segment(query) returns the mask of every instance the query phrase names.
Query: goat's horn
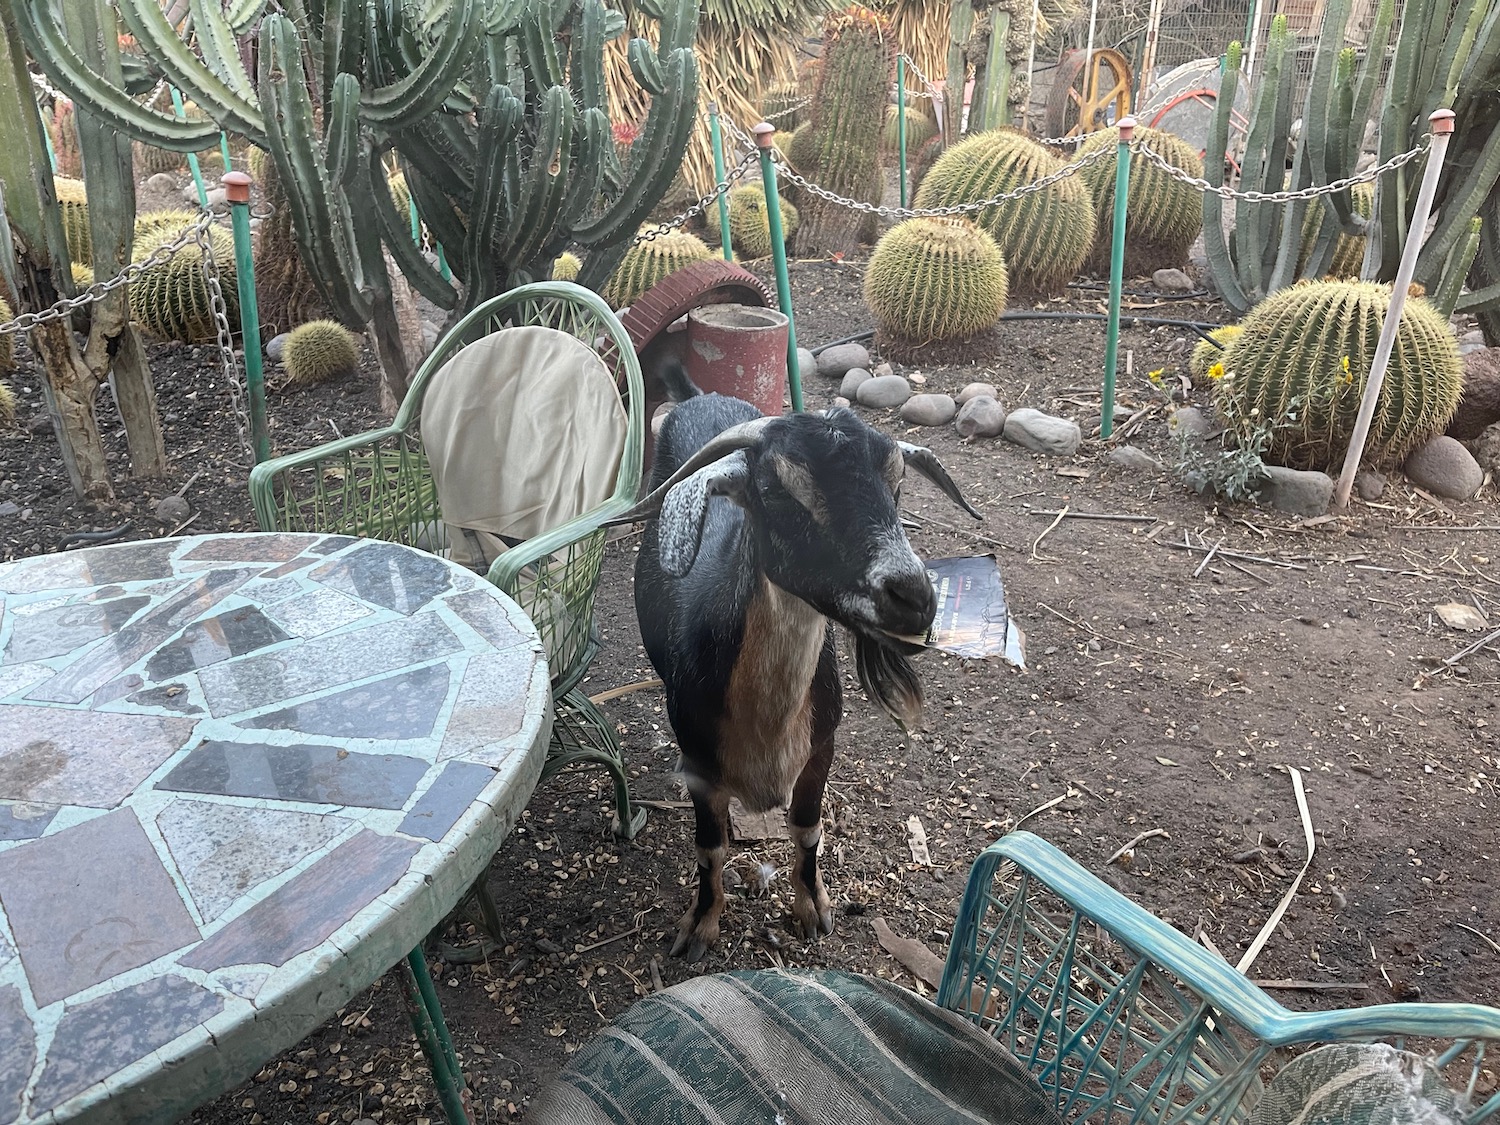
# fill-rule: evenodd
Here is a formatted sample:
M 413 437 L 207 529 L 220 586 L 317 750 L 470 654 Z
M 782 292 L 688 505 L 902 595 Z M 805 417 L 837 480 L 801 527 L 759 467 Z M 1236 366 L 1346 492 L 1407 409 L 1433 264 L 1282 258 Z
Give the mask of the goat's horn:
M 625 512 L 606 521 L 606 526 L 632 523 L 656 517 L 659 513 L 666 496 L 672 488 L 704 467 L 717 461 L 732 453 L 758 444 L 766 427 L 776 419 L 772 417 L 761 417 L 734 426 L 718 434 L 695 453 L 676 470 L 670 478 Z
M 904 442 L 897 442 L 907 465 L 934 483 L 943 493 L 975 519 L 982 519 L 981 514 L 965 498 L 931 449 Z

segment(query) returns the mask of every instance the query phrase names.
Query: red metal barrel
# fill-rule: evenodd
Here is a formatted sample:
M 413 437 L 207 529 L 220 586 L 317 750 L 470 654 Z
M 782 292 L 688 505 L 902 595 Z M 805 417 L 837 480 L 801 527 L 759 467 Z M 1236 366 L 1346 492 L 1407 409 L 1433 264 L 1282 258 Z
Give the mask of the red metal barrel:
M 686 366 L 690 379 L 705 392 L 711 391 L 747 400 L 769 417 L 782 414 L 787 384 L 788 317 L 775 309 L 737 304 L 711 304 L 692 309 L 688 315 Z

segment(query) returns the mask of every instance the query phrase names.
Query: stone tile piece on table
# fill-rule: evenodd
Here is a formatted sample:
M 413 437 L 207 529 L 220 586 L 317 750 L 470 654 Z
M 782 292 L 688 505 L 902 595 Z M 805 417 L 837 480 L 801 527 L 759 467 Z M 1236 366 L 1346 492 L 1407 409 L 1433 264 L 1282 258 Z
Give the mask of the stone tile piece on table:
M 233 971 L 216 974 L 216 979 L 223 987 L 244 999 L 254 1001 L 269 975 L 267 971 L 246 970 L 244 971 Z
M 171 557 L 179 544 L 171 541 L 157 541 L 87 549 L 82 552 L 88 564 L 90 585 L 152 580 L 173 577 Z
M 27 698 L 51 702 L 78 703 L 157 647 L 254 576 L 255 571 L 243 569 L 220 569 L 207 572 L 96 647 L 86 656 L 28 693 Z
M 469 661 L 454 709 L 448 723 L 438 757 L 439 761 L 460 757 L 498 767 L 516 747 L 499 745 L 519 731 L 525 721 L 538 660 L 529 650 L 512 649 L 505 651 L 474 656 Z
M 15 949 L 2 933 L 0 936 L 0 968 L 2 968 L 16 957 Z
M 321 943 L 404 876 L 420 843 L 364 830 L 326 855 L 252 907 L 182 958 L 181 964 L 208 972 L 239 965 L 281 965 Z
M 212 923 L 243 894 L 286 871 L 334 839 L 351 825 L 348 818 L 276 809 L 249 808 L 192 800 L 177 800 L 157 815 L 156 823 L 205 923 Z
M 138 595 L 84 604 L 66 604 L 35 613 L 13 613 L 11 637 L 5 647 L 4 662 L 8 664 L 44 660 L 71 652 L 91 642 L 115 632 L 150 601 L 148 597 Z
M 289 636 L 255 606 L 244 606 L 189 624 L 178 638 L 160 648 L 146 664 L 147 675 L 154 681 L 160 681 L 287 640 Z
M 262 607 L 276 604 L 295 596 L 304 590 L 303 584 L 292 578 L 275 576 L 272 572 L 264 572 L 260 578 L 246 584 L 241 592 L 243 596 Z M 277 568 L 279 570 L 298 564 L 309 565 L 315 560 L 304 560 L 298 559 Z
M 430 613 L 417 618 L 388 621 L 332 636 L 311 639 L 296 647 L 273 653 L 254 654 L 206 668 L 199 677 L 211 715 L 222 717 L 285 701 L 451 655 L 463 647 L 443 621 Z
M 218 1015 L 224 1009 L 225 999 L 182 977 L 163 975 L 66 1009 L 53 1037 L 42 1074 L 32 1098 L 31 1115 L 38 1116 Z
M 400 740 L 430 737 L 448 693 L 450 678 L 447 666 L 439 664 L 402 673 L 356 687 L 345 689 L 252 719 L 243 720 L 236 725 L 248 729 L 283 729 L 305 734 L 317 734 L 337 737 Z
M 311 572 L 310 577 L 326 586 L 406 615 L 411 615 L 434 598 L 451 588 L 452 565 L 439 558 L 395 544 L 371 541 L 339 558 L 328 562 Z
M 23 1106 L 24 1093 L 36 1061 L 35 1031 L 24 1009 L 19 989 L 13 986 L 0 987 L 0 1123 L 9 1123 L 19 1119 Z
M 91 585 L 89 562 L 81 552 L 49 558 L 35 558 L 0 566 L 0 593 L 26 594 L 52 590 L 80 589 Z
M 439 776 L 413 806 L 398 828 L 400 832 L 434 841 L 441 840 L 465 812 L 472 806 L 484 789 L 494 781 L 497 772 L 492 767 L 471 762 L 449 761 Z
M 312 546 L 307 548 L 307 553 L 313 555 L 330 555 L 361 541 L 358 537 L 343 535 L 330 535 L 320 540 Z
M 17 802 L 13 803 L 0 803 L 0 841 L 15 841 L 33 839 L 41 835 L 59 810 L 56 805 L 41 805 Z
M 246 561 L 284 562 L 297 556 L 310 541 L 305 536 L 287 533 L 267 534 L 218 535 L 208 538 L 198 544 L 182 557 L 184 561 Z
M 270 581 L 284 579 L 303 570 L 319 560 L 315 557 L 300 555 L 263 572 L 262 578 Z
M 152 707 L 173 711 L 186 715 L 200 715 L 204 713 L 203 709 L 195 704 L 187 686 L 180 682 L 173 682 L 138 692 L 130 696 L 128 701 L 139 706 Z
M 36 663 L 0 666 L 0 698 L 18 696 L 37 683 L 53 675 L 55 671 L 47 665 Z
M 4 909 L 37 1004 L 43 1007 L 198 940 L 200 934 L 133 811 L 123 808 L 0 853 L 0 906 Z
M 23 705 L 0 705 L 0 800 L 6 800 L 113 808 L 156 768 L 185 744 L 195 725 L 190 719 L 125 713 L 92 712 Z
M 318 636 L 371 615 L 375 611 L 357 601 L 333 590 L 317 589 L 302 594 L 267 609 L 268 616 L 292 635 L 303 638 Z
M 137 673 L 127 673 L 126 675 L 102 685 L 89 699 L 88 706 L 92 709 L 96 709 L 136 691 L 144 686 L 145 680 Z
M 445 599 L 445 603 L 462 620 L 496 649 L 504 649 L 530 640 L 501 601 L 500 602 L 491 590 L 479 589 Z
M 163 790 L 372 808 L 402 809 L 429 767 L 427 762 L 411 757 L 353 752 L 326 745 L 275 746 L 270 744 L 208 741 L 192 751 L 156 785 Z

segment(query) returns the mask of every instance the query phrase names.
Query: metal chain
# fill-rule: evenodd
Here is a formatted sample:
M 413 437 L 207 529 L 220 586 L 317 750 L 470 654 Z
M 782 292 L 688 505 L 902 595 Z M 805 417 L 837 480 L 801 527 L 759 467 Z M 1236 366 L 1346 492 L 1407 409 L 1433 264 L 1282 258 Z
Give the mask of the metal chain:
M 778 120 L 799 112 L 809 106 L 812 100 L 811 94 L 789 106 L 774 113 L 766 115 L 764 120 L 774 123 Z
M 1112 150 L 1105 148 L 1086 155 L 1047 176 L 1003 194 L 979 201 L 936 208 L 908 208 L 879 206 L 842 197 L 802 177 L 783 161 L 778 163 L 778 171 L 790 181 L 812 194 L 845 207 L 884 218 L 940 217 L 976 212 L 1001 203 L 1009 202 L 1046 189 L 1110 155 Z
M 926 89 L 918 91 L 909 91 L 915 96 L 925 98 L 936 101 L 942 98 L 935 85 L 920 68 L 912 57 L 903 53 L 901 57 L 905 59 L 908 66 Z
M 233 345 L 227 306 L 223 296 L 219 272 L 208 231 L 213 219 L 213 212 L 206 209 L 193 229 L 200 249 L 203 273 L 209 298 L 210 308 L 215 324 L 217 343 L 221 356 L 223 372 L 229 391 L 233 416 L 241 449 L 253 459 L 253 452 L 248 438 L 249 421 L 240 392 L 241 379 L 238 360 Z
M 1089 139 L 1090 134 L 1084 134 L 1054 138 L 1038 138 L 1038 143 L 1046 146 L 1063 147 L 1077 147 Z
M 1206 194 L 1215 194 L 1225 199 L 1257 203 L 1282 203 L 1297 200 L 1307 200 L 1336 193 L 1359 183 L 1372 182 L 1388 172 L 1396 170 L 1415 159 L 1427 149 L 1430 143 L 1430 134 L 1416 147 L 1392 158 L 1385 163 L 1325 185 L 1277 192 L 1238 191 L 1227 185 L 1215 186 L 1176 167 L 1142 141 L 1138 140 L 1131 146 L 1144 158 L 1172 178 L 1193 187 Z
M 142 261 L 129 265 L 117 276 L 108 280 L 94 283 L 71 298 L 66 298 L 39 312 L 23 312 L 10 321 L 0 324 L 0 335 L 28 331 L 44 323 L 70 316 L 76 310 L 102 299 L 112 291 L 127 285 L 141 274 L 164 263 L 178 250 L 190 243 L 200 239 L 200 235 L 214 219 L 212 212 L 204 211 L 193 226 L 185 229 L 172 241 L 161 245 Z
M 631 245 L 652 240 L 670 233 L 704 211 L 746 174 L 749 167 L 757 156 L 757 152 L 750 152 L 720 181 L 716 184 L 714 190 L 705 195 L 685 211 L 678 215 L 637 234 Z

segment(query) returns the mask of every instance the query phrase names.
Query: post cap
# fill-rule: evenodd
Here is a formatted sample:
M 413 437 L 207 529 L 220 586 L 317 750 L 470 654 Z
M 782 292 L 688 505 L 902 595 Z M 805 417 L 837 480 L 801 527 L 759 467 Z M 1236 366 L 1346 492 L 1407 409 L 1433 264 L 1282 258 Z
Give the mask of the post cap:
M 1133 131 L 1137 124 L 1136 119 L 1132 116 L 1127 116 L 1120 119 L 1116 122 L 1119 132 L 1119 138 L 1122 143 L 1130 143 L 1133 139 Z
M 240 171 L 231 171 L 221 177 L 221 184 L 225 187 L 227 201 L 232 204 L 248 204 L 250 200 L 250 188 L 253 180 L 247 173 Z
M 1434 134 L 1451 134 L 1454 130 L 1455 111 L 1445 108 L 1434 111 L 1429 119 Z
M 763 121 L 753 127 L 751 131 L 754 135 L 758 146 L 764 150 L 771 148 L 776 130 L 774 125 Z

